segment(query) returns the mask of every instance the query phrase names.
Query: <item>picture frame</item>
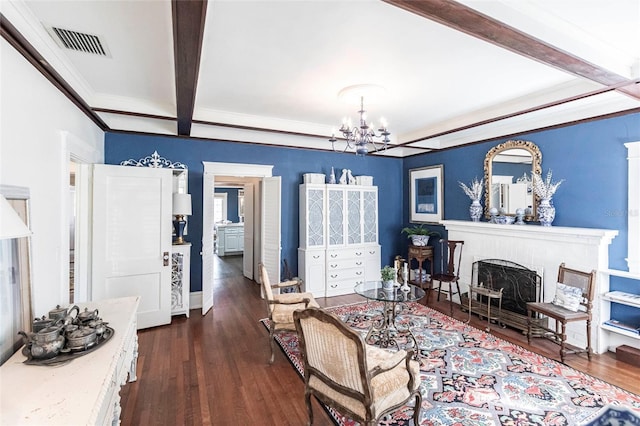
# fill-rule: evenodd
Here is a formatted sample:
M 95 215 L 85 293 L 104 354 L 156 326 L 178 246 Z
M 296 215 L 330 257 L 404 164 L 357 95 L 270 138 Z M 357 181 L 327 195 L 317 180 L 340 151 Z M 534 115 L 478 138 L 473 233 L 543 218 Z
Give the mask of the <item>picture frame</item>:
M 409 170 L 410 190 L 410 223 L 438 223 L 443 219 L 444 205 L 443 165 L 435 165 Z

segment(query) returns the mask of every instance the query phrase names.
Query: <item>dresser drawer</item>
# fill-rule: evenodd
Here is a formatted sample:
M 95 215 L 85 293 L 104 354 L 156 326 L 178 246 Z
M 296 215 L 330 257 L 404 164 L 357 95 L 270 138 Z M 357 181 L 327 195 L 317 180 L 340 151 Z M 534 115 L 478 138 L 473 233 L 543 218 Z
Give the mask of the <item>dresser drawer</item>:
M 360 258 L 349 258 L 347 259 L 336 259 L 327 261 L 327 270 L 330 274 L 333 270 L 334 271 L 351 268 L 361 268 L 365 265 L 364 259 Z
M 333 281 L 327 282 L 326 295 L 327 297 L 355 293 L 354 288 L 355 286 L 364 282 L 364 279 L 359 279 L 355 280 Z
M 363 258 L 367 253 L 366 249 L 362 247 L 356 248 L 349 248 L 333 249 L 327 250 L 327 261 L 343 259 L 356 258 Z
M 364 268 L 351 268 L 347 269 L 344 269 L 332 271 L 332 270 L 327 271 L 327 282 L 330 283 L 335 281 L 350 280 L 355 285 L 355 280 L 364 280 L 365 274 Z

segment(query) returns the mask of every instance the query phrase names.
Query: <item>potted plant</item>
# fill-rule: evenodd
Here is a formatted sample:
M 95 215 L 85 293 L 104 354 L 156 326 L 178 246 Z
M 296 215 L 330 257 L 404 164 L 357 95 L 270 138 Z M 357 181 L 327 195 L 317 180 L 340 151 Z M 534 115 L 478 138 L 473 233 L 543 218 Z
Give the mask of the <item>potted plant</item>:
M 388 265 L 387 265 L 382 268 L 380 272 L 381 276 L 381 281 L 382 279 L 384 289 L 392 289 L 396 281 L 397 277 L 396 275 L 397 273 L 395 269 Z
M 432 231 L 425 227 L 424 224 L 416 225 L 408 227 L 402 229 L 401 233 L 406 234 L 408 238 L 411 238 L 413 246 L 424 246 L 428 245 L 429 238 L 432 236 L 440 237 L 440 233 L 436 231 Z

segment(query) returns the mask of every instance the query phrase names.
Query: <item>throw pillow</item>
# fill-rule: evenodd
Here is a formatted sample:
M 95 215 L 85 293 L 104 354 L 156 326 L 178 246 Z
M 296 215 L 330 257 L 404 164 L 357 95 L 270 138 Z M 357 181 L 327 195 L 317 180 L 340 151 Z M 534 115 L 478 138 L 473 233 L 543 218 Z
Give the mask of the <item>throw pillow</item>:
M 580 306 L 580 302 L 582 301 L 582 290 L 579 288 L 567 285 L 561 283 L 557 283 L 555 297 L 552 302 L 553 304 L 557 305 L 574 312 L 577 312 Z

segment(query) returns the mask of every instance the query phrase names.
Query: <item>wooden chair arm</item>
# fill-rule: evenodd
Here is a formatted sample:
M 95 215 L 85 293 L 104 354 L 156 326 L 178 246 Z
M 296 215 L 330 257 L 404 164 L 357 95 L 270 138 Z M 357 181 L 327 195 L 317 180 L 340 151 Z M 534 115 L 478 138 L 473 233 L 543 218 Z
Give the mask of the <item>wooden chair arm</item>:
M 405 361 L 408 369 L 409 365 L 409 361 L 413 356 L 413 351 L 408 351 L 400 350 L 394 354 L 394 356 L 384 361 L 378 365 L 370 371 L 371 378 L 390 370 L 394 368 L 404 361 Z
M 300 298 L 302 299 L 298 299 L 289 301 L 267 300 L 268 304 L 273 305 L 279 304 L 280 305 L 292 305 L 304 303 L 306 308 L 310 302 L 310 298 Z

